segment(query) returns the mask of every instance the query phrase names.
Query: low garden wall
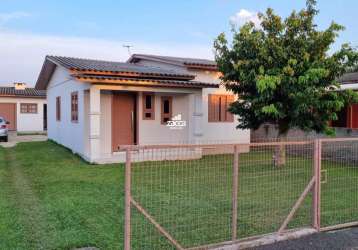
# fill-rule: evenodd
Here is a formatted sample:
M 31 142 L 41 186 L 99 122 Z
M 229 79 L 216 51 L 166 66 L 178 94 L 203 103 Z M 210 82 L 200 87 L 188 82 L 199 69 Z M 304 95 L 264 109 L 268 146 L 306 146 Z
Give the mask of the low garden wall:
M 358 147 L 358 141 L 350 141 L 346 142 L 339 142 L 325 143 L 322 148 L 322 160 L 329 160 L 346 164 L 358 164 L 358 155 L 355 153 Z M 251 142 L 263 142 L 275 140 L 277 139 L 278 131 L 274 124 L 263 124 L 259 129 L 251 131 Z M 332 136 L 328 136 L 323 134 L 320 134 L 313 132 L 308 133 L 297 129 L 293 129 L 288 132 L 287 140 L 292 141 L 297 141 L 313 139 L 322 138 L 332 138 Z M 334 136 L 337 138 L 358 138 L 358 129 L 335 128 L 336 135 Z M 297 148 L 287 148 L 287 154 L 300 156 L 301 155 L 307 155 L 307 152 L 303 152 L 302 149 L 297 150 Z M 312 150 L 308 148 L 304 148 L 304 150 Z

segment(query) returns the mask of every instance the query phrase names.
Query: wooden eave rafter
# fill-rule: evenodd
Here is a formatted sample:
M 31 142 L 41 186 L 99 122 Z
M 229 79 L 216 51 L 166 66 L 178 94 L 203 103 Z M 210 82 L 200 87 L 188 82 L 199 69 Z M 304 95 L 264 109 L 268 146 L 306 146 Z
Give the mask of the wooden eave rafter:
M 187 83 L 168 83 L 155 81 L 151 81 L 150 79 L 143 80 L 137 79 L 99 79 L 94 77 L 78 76 L 74 76 L 78 81 L 85 82 L 95 84 L 111 84 L 129 86 L 135 86 L 156 87 L 160 87 L 189 88 L 193 89 L 208 88 L 218 88 L 219 86 L 208 84 L 198 83 L 194 83 L 194 84 L 189 82 Z
M 198 69 L 212 71 L 218 71 L 218 70 L 217 66 L 212 65 L 196 64 L 184 63 L 185 66 L 189 69 Z

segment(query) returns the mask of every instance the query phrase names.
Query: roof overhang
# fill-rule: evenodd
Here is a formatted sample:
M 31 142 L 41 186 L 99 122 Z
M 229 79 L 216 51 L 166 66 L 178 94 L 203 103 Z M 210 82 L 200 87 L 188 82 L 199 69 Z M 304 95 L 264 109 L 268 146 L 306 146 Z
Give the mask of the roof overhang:
M 217 66 L 202 64 L 186 63 L 183 64 L 189 69 L 197 69 L 209 71 L 218 71 L 218 70 Z
M 340 84 L 340 88 L 337 90 L 358 90 L 358 82 L 354 83 L 348 83 Z
M 48 83 L 50 80 L 56 68 L 57 64 L 47 58 L 46 58 L 41 69 L 40 73 L 35 86 L 35 89 L 44 90 L 48 89 L 47 88 Z
M 83 82 L 95 84 L 108 84 L 128 86 L 160 87 L 164 87 L 187 88 L 198 89 L 205 88 L 218 88 L 220 84 L 191 81 L 185 81 L 161 79 L 143 79 L 133 78 L 115 77 L 111 76 L 79 75 L 71 75 L 77 80 Z

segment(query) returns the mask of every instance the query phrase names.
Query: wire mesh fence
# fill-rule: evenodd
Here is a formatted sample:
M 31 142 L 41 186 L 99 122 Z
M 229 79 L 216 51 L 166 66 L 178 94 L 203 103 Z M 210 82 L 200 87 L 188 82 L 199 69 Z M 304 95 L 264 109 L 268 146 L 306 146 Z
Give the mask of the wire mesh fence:
M 354 139 L 332 139 L 322 140 L 322 176 L 321 187 L 322 191 L 321 198 L 321 220 L 322 227 L 330 227 L 339 224 L 354 222 L 358 220 L 358 139 Z
M 0 249 L 74 249 L 84 247 L 96 247 L 100 249 L 124 249 L 124 224 L 132 226 L 127 232 L 131 249 L 197 249 L 202 246 L 215 245 L 224 242 L 233 243 L 247 238 L 312 226 L 317 229 L 327 230 L 347 225 L 358 225 L 358 164 L 356 158 L 358 154 L 358 139 L 351 138 L 339 139 L 323 139 L 317 140 L 302 140 L 294 142 L 272 142 L 241 144 L 131 146 L 126 149 L 130 152 L 126 168 L 123 163 L 103 166 L 90 165 L 64 148 L 52 142 L 25 143 L 9 149 L 0 148 Z M 130 169 L 125 179 L 125 170 Z
M 127 148 L 127 153 L 131 161 L 129 176 L 131 181 L 127 186 L 130 190 L 131 216 L 126 219 L 130 221 L 131 228 L 127 235 L 131 240 L 130 246 L 134 249 L 199 249 L 206 246 L 224 242 L 233 242 L 244 238 L 297 228 L 308 227 L 312 224 L 313 191 L 314 177 L 314 141 L 302 141 L 300 142 L 279 142 L 253 143 L 245 145 L 224 144 L 210 145 L 175 145 L 147 146 Z

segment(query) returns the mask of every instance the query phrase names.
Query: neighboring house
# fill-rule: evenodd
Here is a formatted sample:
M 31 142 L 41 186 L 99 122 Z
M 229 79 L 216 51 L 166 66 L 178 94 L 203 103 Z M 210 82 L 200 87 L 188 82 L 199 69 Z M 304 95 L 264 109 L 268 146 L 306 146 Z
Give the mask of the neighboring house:
M 227 107 L 234 99 L 233 95 L 220 86 L 216 66 L 213 61 L 206 60 L 174 58 L 183 62 L 174 63 L 152 60 L 153 56 L 148 56 L 148 60 L 144 60 L 143 55 L 133 55 L 127 63 L 105 61 L 53 56 L 47 56 L 36 84 L 36 89 L 47 90 L 48 111 L 48 134 L 49 138 L 67 147 L 88 161 L 96 163 L 119 162 L 124 161 L 124 153 L 118 151 L 119 145 L 126 145 L 137 144 L 141 145 L 175 143 L 202 143 L 235 142 L 248 143 L 250 139 L 250 130 L 236 130 L 237 119 L 227 111 Z
M 346 107 L 339 113 L 338 117 L 339 119 L 331 123 L 332 127 L 337 127 L 353 129 L 358 129 L 358 104 L 353 104 L 347 107 Z M 341 89 L 350 89 L 356 91 L 358 91 L 358 72 L 353 72 L 355 73 L 348 73 L 342 76 L 339 80 L 339 81 L 341 85 Z
M 47 129 L 46 113 L 46 92 L 43 90 L 39 90 L 32 88 L 27 88 L 25 83 L 14 83 L 14 87 L 0 87 L 0 117 L 4 117 L 4 118 L 11 123 L 8 125 L 9 131 L 28 132 L 36 132 L 43 131 Z

